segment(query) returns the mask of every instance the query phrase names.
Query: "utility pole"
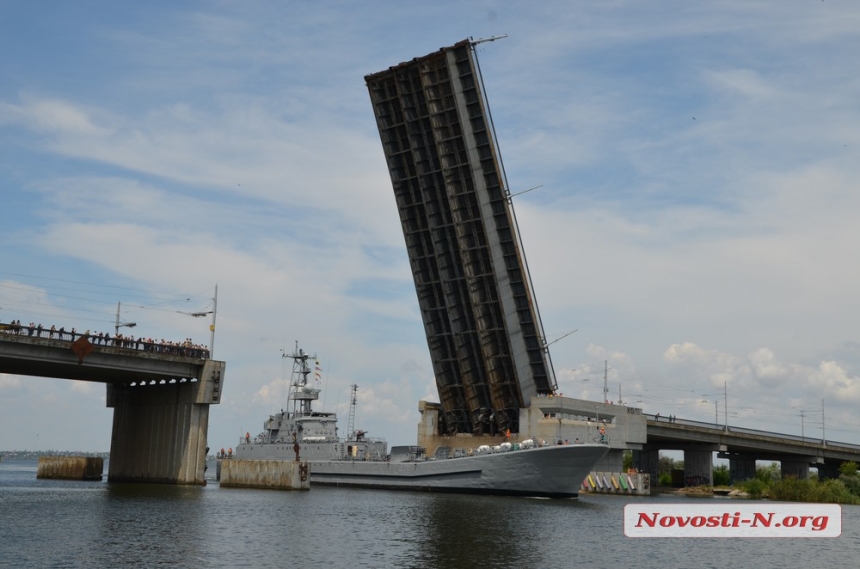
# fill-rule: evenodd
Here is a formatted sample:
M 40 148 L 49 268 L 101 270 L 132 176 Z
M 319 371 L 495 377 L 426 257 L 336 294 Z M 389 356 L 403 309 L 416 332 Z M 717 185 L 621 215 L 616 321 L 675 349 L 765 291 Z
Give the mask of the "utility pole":
M 823 446 L 826 446 L 826 437 L 825 422 L 824 399 L 822 399 L 821 402 L 822 427 L 822 442 Z
M 724 381 L 724 415 L 725 431 L 728 432 L 727 411 L 728 407 L 727 402 L 727 381 Z
M 608 362 L 609 361 L 605 360 L 604 383 L 604 387 L 603 391 L 604 395 L 604 404 L 608 403 Z
M 803 409 L 800 412 L 801 423 L 802 433 L 802 437 L 805 441 L 805 433 L 804 418 L 805 418 Z

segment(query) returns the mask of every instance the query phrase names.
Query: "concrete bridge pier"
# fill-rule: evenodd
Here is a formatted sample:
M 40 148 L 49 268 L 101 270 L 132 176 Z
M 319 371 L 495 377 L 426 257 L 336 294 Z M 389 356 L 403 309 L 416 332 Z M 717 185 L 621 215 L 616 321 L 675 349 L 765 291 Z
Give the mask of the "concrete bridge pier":
M 804 461 L 792 460 L 784 458 L 780 461 L 782 478 L 790 477 L 794 477 L 798 479 L 808 479 L 809 475 L 809 460 Z
M 729 467 L 730 483 L 734 484 L 748 479 L 752 479 L 756 477 L 756 462 L 755 458 L 729 458 Z
M 653 485 L 656 486 L 659 480 L 659 449 L 652 450 L 632 450 L 632 465 L 642 473 L 649 473 Z
M 838 479 L 841 474 L 840 469 L 841 463 L 825 462 L 821 462 L 815 465 L 818 471 L 818 476 L 819 480 L 832 479 Z
M 688 447 L 684 449 L 684 486 L 709 486 L 713 485 L 713 454 L 715 449 L 712 445 L 708 445 L 701 448 L 692 448 Z
M 173 484 L 206 485 L 204 476 L 207 448 L 209 405 L 219 403 L 224 376 L 225 362 L 207 360 L 198 379 L 145 382 L 125 385 L 107 384 L 107 406 L 114 409 L 113 426 L 109 464 L 108 481 L 169 483 Z

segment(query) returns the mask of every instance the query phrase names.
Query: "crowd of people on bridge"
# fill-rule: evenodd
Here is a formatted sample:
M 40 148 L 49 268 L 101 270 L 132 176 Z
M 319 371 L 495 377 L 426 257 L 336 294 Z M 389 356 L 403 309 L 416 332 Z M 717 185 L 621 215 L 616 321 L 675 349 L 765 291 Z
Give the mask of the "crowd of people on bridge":
M 209 359 L 209 351 L 207 347 L 194 343 L 189 337 L 181 342 L 170 341 L 162 339 L 158 340 L 140 337 L 136 338 L 131 335 L 125 336 L 117 331 L 113 337 L 108 333 L 86 331 L 82 333 L 77 331 L 74 327 L 68 331 L 63 327 L 57 328 L 52 324 L 50 328 L 31 322 L 27 325 L 22 325 L 19 319 L 7 324 L 0 323 L 0 332 L 16 335 L 25 335 L 30 337 L 66 340 L 73 342 L 83 337 L 96 346 L 108 346 L 169 355 L 176 355 L 204 359 Z

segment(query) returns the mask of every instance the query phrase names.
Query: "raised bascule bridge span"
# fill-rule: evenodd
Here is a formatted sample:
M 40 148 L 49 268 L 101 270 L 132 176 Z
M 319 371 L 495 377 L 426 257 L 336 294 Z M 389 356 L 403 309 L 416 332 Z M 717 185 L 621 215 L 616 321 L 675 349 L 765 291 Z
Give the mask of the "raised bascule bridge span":
M 820 478 L 835 478 L 839 476 L 839 466 L 849 460 L 860 464 L 860 445 L 807 436 L 800 436 L 675 418 L 671 420 L 657 415 L 645 415 L 647 426 L 647 442 L 640 450 L 634 451 L 634 463 L 643 471 L 656 476 L 660 450 L 679 450 L 684 452 L 685 486 L 709 485 L 713 482 L 712 465 L 713 453 L 717 451 L 717 457 L 729 460 L 730 477 L 733 482 L 756 477 L 756 460 L 780 462 L 782 476 L 793 476 L 803 479 L 808 477 L 810 467 L 816 468 Z
M 107 406 L 114 409 L 108 477 L 108 481 L 147 482 L 198 485 L 205 485 L 209 405 L 220 403 L 226 362 L 209 359 L 208 350 L 155 343 L 136 342 L 123 345 L 97 343 L 95 338 L 81 337 L 42 337 L 0 324 L 0 373 L 105 383 Z

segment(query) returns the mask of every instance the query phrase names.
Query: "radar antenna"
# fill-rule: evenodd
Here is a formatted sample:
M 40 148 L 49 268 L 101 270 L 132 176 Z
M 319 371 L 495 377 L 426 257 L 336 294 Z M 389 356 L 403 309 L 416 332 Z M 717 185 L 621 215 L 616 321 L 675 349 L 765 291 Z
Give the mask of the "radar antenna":
M 308 386 L 307 376 L 312 372 L 307 362 L 310 357 L 316 360 L 316 356 L 311 356 L 299 347 L 297 340 L 295 350 L 292 354 L 282 354 L 282 358 L 289 358 L 293 360 L 292 375 L 290 384 L 288 388 L 288 401 L 292 399 L 293 405 L 293 417 L 309 415 L 312 413 L 311 402 L 318 399 L 320 389 Z

